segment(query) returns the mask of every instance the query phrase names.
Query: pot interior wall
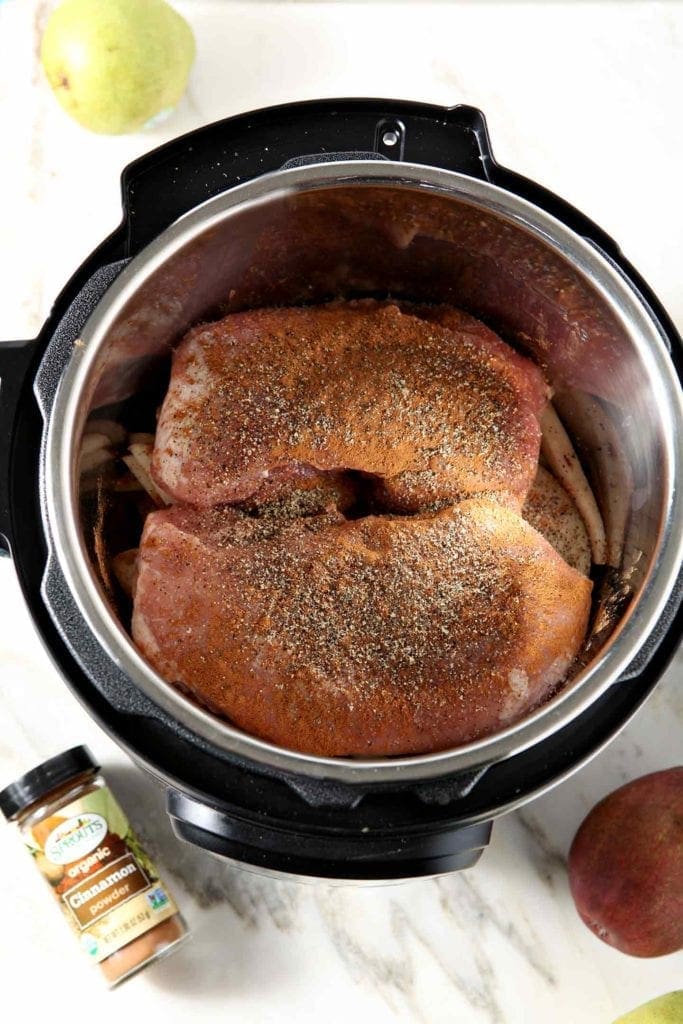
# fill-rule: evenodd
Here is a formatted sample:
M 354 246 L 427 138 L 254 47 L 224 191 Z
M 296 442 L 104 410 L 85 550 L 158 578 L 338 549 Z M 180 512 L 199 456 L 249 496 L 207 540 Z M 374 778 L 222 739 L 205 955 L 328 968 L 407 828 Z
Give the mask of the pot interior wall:
M 545 371 L 597 495 L 607 525 L 627 506 L 628 535 L 615 545 L 624 552 L 615 571 L 598 574 L 596 591 L 603 606 L 583 663 L 592 659 L 637 591 L 655 549 L 663 513 L 661 425 L 657 416 L 657 392 L 636 344 L 594 285 L 551 245 L 519 223 L 472 202 L 414 186 L 349 184 L 284 193 L 228 210 L 149 274 L 110 328 L 86 388 L 87 416 L 120 419 L 128 428 L 153 430 L 154 411 L 165 391 L 171 348 L 191 324 L 233 311 L 273 304 L 288 305 L 367 295 L 454 304 L 483 319 L 513 345 L 537 360 Z M 93 531 L 93 501 L 85 498 L 84 531 Z

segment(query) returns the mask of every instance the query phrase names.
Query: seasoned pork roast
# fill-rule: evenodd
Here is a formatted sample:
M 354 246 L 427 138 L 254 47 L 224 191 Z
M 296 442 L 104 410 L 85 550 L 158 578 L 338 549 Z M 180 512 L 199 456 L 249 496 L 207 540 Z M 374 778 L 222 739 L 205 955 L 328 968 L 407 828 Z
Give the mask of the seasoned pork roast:
M 451 307 L 363 300 L 308 307 L 256 309 L 193 328 L 178 344 L 155 438 L 137 438 L 126 457 L 130 482 L 140 481 L 158 508 L 147 515 L 139 552 L 125 550 L 111 562 L 115 578 L 133 599 L 132 635 L 141 652 L 164 678 L 239 727 L 274 743 L 315 755 L 383 756 L 424 753 L 472 741 L 516 722 L 549 697 L 566 678 L 585 637 L 591 605 L 590 563 L 600 554 L 602 519 L 579 465 L 566 457 L 568 441 L 557 425 L 544 436 L 545 457 L 559 468 L 553 476 L 538 466 L 542 423 L 549 421 L 549 389 L 538 367 L 471 316 Z
M 565 563 L 552 547 L 512 509 L 480 500 L 469 500 L 437 513 L 346 519 L 337 512 L 299 519 L 252 518 L 226 506 L 207 510 L 181 506 L 149 515 L 141 543 L 132 632 L 138 647 L 162 676 L 177 683 L 206 706 L 260 737 L 296 750 L 323 755 L 378 755 L 420 753 L 463 743 L 514 722 L 548 696 L 567 671 L 584 636 L 590 607 L 591 581 Z

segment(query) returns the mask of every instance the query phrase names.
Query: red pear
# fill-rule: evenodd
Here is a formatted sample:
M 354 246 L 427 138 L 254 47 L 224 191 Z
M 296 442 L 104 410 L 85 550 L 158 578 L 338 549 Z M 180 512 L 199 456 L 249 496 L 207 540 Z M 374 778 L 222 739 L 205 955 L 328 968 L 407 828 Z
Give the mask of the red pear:
M 683 948 L 683 765 L 650 774 L 624 785 L 597 804 L 584 820 L 575 837 L 569 855 L 569 879 L 572 895 L 581 918 L 599 938 L 623 952 L 637 957 L 653 957 L 671 953 Z

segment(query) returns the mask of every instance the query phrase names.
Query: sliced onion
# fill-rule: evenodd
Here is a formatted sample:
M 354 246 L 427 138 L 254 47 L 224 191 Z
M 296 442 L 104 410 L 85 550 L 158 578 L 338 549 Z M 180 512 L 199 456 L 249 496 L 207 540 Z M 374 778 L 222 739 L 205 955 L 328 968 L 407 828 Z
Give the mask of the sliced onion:
M 111 442 L 107 434 L 101 433 L 91 433 L 83 435 L 79 460 L 79 472 L 81 477 L 92 475 L 114 460 L 114 453 L 110 446 Z
M 107 444 L 117 445 L 121 445 L 125 442 L 127 435 L 126 430 L 118 423 L 112 420 L 102 419 L 94 419 L 86 423 L 84 430 L 84 444 L 86 437 L 94 435 L 105 435 L 107 438 Z
M 90 452 L 82 452 L 79 461 L 79 470 L 81 476 L 93 473 L 114 460 L 114 454 L 109 448 L 98 448 Z
M 138 558 L 139 548 L 133 548 L 122 552 L 115 556 L 111 560 L 111 567 L 118 582 L 125 594 L 132 600 L 134 596 L 138 573 Z
M 584 392 L 573 389 L 563 389 L 556 394 L 554 402 L 560 414 L 586 455 L 589 466 L 593 469 L 592 480 L 604 519 L 606 538 L 606 563 L 618 569 L 622 563 L 626 531 L 630 515 L 633 489 L 632 471 L 623 449 L 617 427 L 601 402 Z
M 123 460 L 132 474 L 136 477 L 144 489 L 150 496 L 157 506 L 161 507 L 172 504 L 172 499 L 156 486 L 151 475 L 151 461 L 153 445 L 145 443 L 134 443 L 130 445 L 129 455 L 124 456 Z
M 551 471 L 572 498 L 582 517 L 590 540 L 592 559 L 595 564 L 604 565 L 606 560 L 606 538 L 604 524 L 597 502 L 568 435 L 550 401 L 546 406 L 541 417 L 542 441 L 542 453 Z

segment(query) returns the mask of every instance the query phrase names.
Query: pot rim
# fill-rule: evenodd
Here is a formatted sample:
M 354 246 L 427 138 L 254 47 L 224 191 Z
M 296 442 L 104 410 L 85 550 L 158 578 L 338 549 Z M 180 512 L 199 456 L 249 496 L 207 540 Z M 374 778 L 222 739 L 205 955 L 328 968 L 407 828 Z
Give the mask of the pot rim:
M 197 735 L 226 752 L 258 764 L 304 776 L 352 784 L 428 779 L 478 769 L 531 747 L 577 717 L 615 683 L 631 663 L 658 620 L 675 584 L 683 554 L 683 490 L 673 483 L 683 478 L 683 451 L 673 441 L 683 434 L 683 398 L 663 334 L 648 307 L 620 271 L 588 240 L 577 235 L 550 214 L 500 187 L 454 172 L 417 164 L 363 161 L 337 161 L 272 172 L 213 197 L 182 216 L 133 258 L 111 285 L 88 320 L 62 374 L 48 418 L 45 436 L 45 504 L 48 538 L 82 616 L 106 653 L 147 697 Z M 84 416 L 79 399 L 99 348 L 121 309 L 143 283 L 184 245 L 229 216 L 231 212 L 309 190 L 363 185 L 407 188 L 443 195 L 493 213 L 540 239 L 590 282 L 636 346 L 656 394 L 661 428 L 665 506 L 656 547 L 640 592 L 597 657 L 567 687 L 527 717 L 501 731 L 465 745 L 428 754 L 376 759 L 322 757 L 289 750 L 248 734 L 200 707 L 155 672 L 134 647 L 133 641 L 109 609 L 89 562 L 79 525 L 75 438 L 80 437 Z

